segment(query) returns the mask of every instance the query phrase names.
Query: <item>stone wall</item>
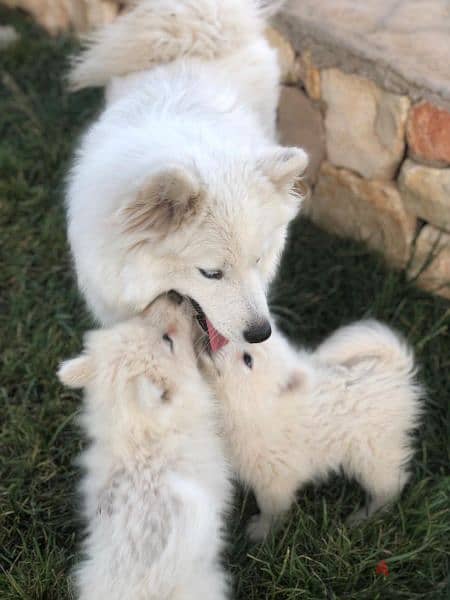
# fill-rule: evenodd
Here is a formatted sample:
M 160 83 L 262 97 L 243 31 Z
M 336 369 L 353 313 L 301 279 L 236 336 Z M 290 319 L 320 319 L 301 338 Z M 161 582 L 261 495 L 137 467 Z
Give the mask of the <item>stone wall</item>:
M 277 50 L 282 72 L 282 88 L 279 109 L 279 134 L 281 143 L 304 146 L 312 158 L 308 175 L 313 192 L 304 209 L 307 216 L 319 226 L 333 233 L 364 241 L 372 248 L 383 253 L 388 261 L 396 267 L 406 269 L 409 276 L 425 289 L 450 298 L 450 111 L 434 103 L 414 100 L 407 93 L 399 94 L 387 90 L 371 79 L 336 67 L 317 68 L 308 47 L 296 53 L 291 44 L 279 31 L 270 29 L 267 38 Z
M 35 20 L 51 34 L 56 34 L 66 30 L 71 30 L 81 34 L 95 27 L 111 22 L 128 1 L 110 0 L 0 0 L 0 3 L 12 8 L 19 8 L 31 14 Z

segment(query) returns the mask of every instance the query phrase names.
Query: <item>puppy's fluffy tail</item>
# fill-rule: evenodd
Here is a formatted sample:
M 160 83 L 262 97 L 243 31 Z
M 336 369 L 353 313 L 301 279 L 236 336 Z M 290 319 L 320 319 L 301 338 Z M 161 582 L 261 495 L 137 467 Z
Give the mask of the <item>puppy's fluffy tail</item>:
M 412 376 L 415 372 L 415 360 L 412 348 L 399 334 L 385 324 L 375 320 L 364 320 L 342 327 L 326 339 L 316 350 L 316 356 L 325 362 L 347 366 L 352 366 L 370 358 L 378 359 L 385 365 Z
M 101 28 L 86 38 L 85 50 L 73 62 L 69 77 L 69 84 L 72 90 L 93 86 L 104 86 L 112 77 L 125 75 L 184 57 L 199 57 L 207 60 L 220 58 L 250 42 L 262 32 L 266 20 L 280 8 L 285 0 L 128 0 L 129 10 L 120 15 L 113 23 Z

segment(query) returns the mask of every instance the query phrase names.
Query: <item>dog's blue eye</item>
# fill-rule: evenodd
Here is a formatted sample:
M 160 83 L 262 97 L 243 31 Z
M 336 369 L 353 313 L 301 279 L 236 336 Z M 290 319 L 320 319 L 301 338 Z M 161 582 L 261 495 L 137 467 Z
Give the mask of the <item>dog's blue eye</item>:
M 206 278 L 219 280 L 223 278 L 223 272 L 220 270 L 207 270 L 200 268 L 198 268 L 199 272 Z

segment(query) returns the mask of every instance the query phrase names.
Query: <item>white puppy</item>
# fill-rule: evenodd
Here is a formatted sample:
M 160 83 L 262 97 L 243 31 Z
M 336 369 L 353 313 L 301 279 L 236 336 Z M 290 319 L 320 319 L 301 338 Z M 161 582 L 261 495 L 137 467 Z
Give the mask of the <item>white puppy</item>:
M 108 329 L 89 332 L 83 355 L 62 364 L 58 377 L 68 386 L 85 388 L 83 425 L 92 443 L 81 459 L 87 472 L 82 485 L 88 529 L 85 545 L 86 557 L 77 570 L 79 597 L 83 600 L 198 600 L 202 598 L 221 600 L 228 597 L 227 578 L 218 560 L 222 545 L 222 517 L 230 495 L 228 471 L 220 438 L 217 433 L 216 409 L 209 390 L 198 371 L 191 341 L 192 320 L 166 299 L 156 299 L 145 315 Z
M 267 535 L 273 521 L 287 511 L 294 501 L 296 490 L 303 485 L 340 470 L 361 484 L 371 499 L 365 508 L 353 514 L 350 519 L 355 523 L 393 500 L 400 494 L 408 478 L 408 464 L 413 453 L 411 431 L 417 425 L 421 410 L 420 387 L 416 384 L 413 354 L 407 344 L 387 326 L 375 321 L 362 321 L 340 329 L 313 352 L 296 351 L 280 333 L 275 331 L 269 340 L 256 346 L 229 344 L 203 361 L 207 374 L 223 407 L 224 430 L 233 466 L 240 479 L 254 489 L 261 513 L 250 521 L 249 534 L 256 541 Z
M 292 189 L 297 178 L 304 173 L 308 159 L 302 149 L 278 147 L 274 138 L 279 72 L 275 53 L 264 38 L 265 18 L 270 8 L 281 3 L 252 0 L 142 0 L 97 34 L 70 74 L 73 87 L 107 84 L 107 107 L 82 140 L 70 177 L 67 198 L 69 238 L 80 287 L 93 314 L 105 325 L 137 314 L 158 295 L 172 289 L 193 300 L 215 348 L 228 339 L 258 343 L 271 335 L 266 295 L 267 286 L 275 272 L 284 243 L 288 223 L 298 212 L 301 196 Z

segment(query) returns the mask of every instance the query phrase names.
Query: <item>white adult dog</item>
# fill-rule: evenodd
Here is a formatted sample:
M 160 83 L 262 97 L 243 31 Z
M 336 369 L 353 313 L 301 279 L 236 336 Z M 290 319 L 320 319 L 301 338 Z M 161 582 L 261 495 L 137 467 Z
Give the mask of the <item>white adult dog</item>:
M 414 357 L 408 345 L 388 327 L 376 321 L 362 321 L 338 330 L 313 352 L 299 351 L 293 348 L 279 332 L 274 331 L 270 339 L 256 346 L 230 344 L 203 361 L 208 376 L 223 407 L 224 429 L 233 466 L 240 479 L 254 489 L 261 513 L 249 523 L 249 534 L 255 541 L 264 538 L 273 522 L 285 513 L 294 501 L 296 491 L 303 485 L 341 470 L 348 476 L 357 480 L 371 497 L 367 506 L 350 516 L 350 522 L 355 523 L 396 499 L 407 481 L 409 463 L 413 453 L 413 439 L 410 434 L 418 423 L 422 407 L 420 400 L 421 390 L 415 379 Z
M 308 158 L 302 149 L 278 147 L 274 138 L 279 71 L 275 54 L 263 36 L 266 17 L 281 3 L 252 0 L 142 0 L 95 36 L 76 62 L 69 78 L 74 88 L 107 84 L 106 109 L 82 140 L 70 178 L 67 197 L 69 237 L 80 287 L 94 315 L 105 325 L 141 312 L 158 294 L 173 289 L 192 299 L 215 350 L 227 339 L 257 343 L 267 338 L 271 331 L 265 291 L 275 272 L 285 240 L 287 225 L 299 210 L 301 196 L 292 189 L 297 178 L 304 173 Z
M 224 452 L 218 431 L 216 407 L 210 391 L 198 371 L 191 338 L 192 318 L 187 318 L 180 309 L 161 297 L 143 315 L 107 329 L 89 332 L 83 355 L 62 364 L 58 377 L 68 386 L 85 388 L 83 425 L 92 443 L 81 459 L 86 472 L 82 486 L 88 529 L 85 547 L 86 557 L 76 571 L 80 600 L 222 600 L 228 597 L 227 577 L 219 562 L 219 553 L 222 547 L 222 520 L 231 492 Z

